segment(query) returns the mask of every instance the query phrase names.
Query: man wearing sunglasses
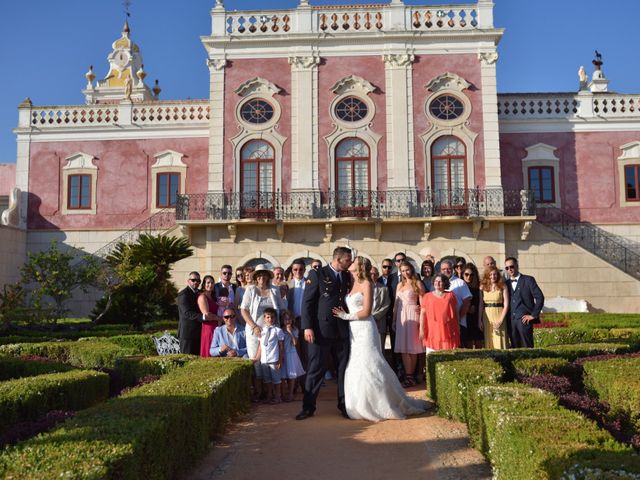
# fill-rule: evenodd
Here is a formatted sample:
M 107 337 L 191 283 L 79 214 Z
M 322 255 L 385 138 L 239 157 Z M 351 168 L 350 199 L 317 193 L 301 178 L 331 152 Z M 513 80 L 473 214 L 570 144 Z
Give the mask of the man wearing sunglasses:
M 228 292 L 229 304 L 234 306 L 235 298 L 235 290 L 237 286 L 231 282 L 233 274 L 233 266 L 225 264 L 221 267 L 220 276 L 220 281 L 214 285 L 214 294 L 216 299 L 223 296 L 221 292 L 222 288 L 226 288 Z
M 179 317 L 178 334 L 181 353 L 199 355 L 200 351 L 201 334 L 202 322 L 206 320 L 214 320 L 216 317 L 214 312 L 206 314 L 201 313 L 197 303 L 197 299 L 199 294 L 199 287 L 201 282 L 199 273 L 194 271 L 189 273 L 187 280 L 187 286 L 179 292 L 176 301 L 178 307 Z
M 386 340 L 386 336 L 390 335 L 391 355 L 391 360 L 390 364 L 394 371 L 401 375 L 401 363 L 399 355 L 395 354 L 395 332 L 391 327 L 393 320 L 393 310 L 396 294 L 396 290 L 398 283 L 398 276 L 393 271 L 395 259 L 385 258 L 381 264 L 380 276 L 376 281 L 379 286 L 386 287 L 389 299 L 389 307 L 379 330 L 381 334 L 381 345 L 384 352 Z M 405 254 L 399 253 L 394 256 L 399 258 L 398 266 Z
M 520 348 L 524 347 L 533 348 L 534 344 L 533 331 L 533 324 L 540 322 L 539 317 L 544 304 L 544 296 L 534 277 L 520 274 L 517 259 L 513 257 L 508 257 L 505 261 L 505 270 L 509 277 L 507 284 L 509 287 L 510 297 L 509 301 L 510 305 L 510 318 L 509 333 L 512 348 Z
M 223 313 L 224 326 L 215 329 L 210 351 L 211 357 L 237 357 L 248 358 L 246 345 L 245 330 L 236 327 L 236 311 L 232 308 L 226 308 Z

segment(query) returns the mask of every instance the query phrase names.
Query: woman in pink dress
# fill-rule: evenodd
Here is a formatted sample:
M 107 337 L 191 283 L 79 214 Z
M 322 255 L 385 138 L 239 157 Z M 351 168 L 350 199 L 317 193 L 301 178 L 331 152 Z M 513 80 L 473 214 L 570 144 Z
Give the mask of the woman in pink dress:
M 218 307 L 214 298 L 214 290 L 215 280 L 210 274 L 203 277 L 202 291 L 197 300 L 199 308 L 202 314 L 205 314 L 211 312 L 216 313 Z M 209 354 L 215 328 L 219 325 L 219 321 L 202 321 L 201 334 L 200 356 L 205 357 L 210 357 L 210 352 Z
M 425 292 L 424 286 L 417 276 L 411 263 L 404 261 L 400 265 L 401 282 L 397 285 L 392 327 L 395 331 L 395 352 L 401 354 L 406 376 L 404 387 L 410 387 L 416 385 L 415 374 L 419 355 L 424 351 L 419 338 L 419 319 L 420 309 L 419 300 Z
M 449 279 L 444 274 L 437 274 L 433 279 L 433 291 L 425 294 L 421 299 L 420 330 L 419 336 L 426 348 L 427 354 L 432 351 L 452 349 L 460 347 L 460 330 L 459 326 L 456 299 L 453 293 L 444 291 L 449 287 Z

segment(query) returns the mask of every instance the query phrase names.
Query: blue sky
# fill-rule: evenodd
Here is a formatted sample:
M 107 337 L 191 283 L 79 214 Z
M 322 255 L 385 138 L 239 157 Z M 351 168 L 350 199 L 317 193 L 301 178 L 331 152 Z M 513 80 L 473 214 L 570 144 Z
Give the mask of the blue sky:
M 640 0 L 587 0 L 495 0 L 495 26 L 507 29 L 499 47 L 498 92 L 546 92 L 575 91 L 578 85 L 577 70 L 583 64 L 589 74 L 592 70 L 591 62 L 595 48 L 604 54 L 604 72 L 611 81 L 609 89 L 623 93 L 640 93 L 640 71 L 638 60 L 640 29 L 635 27 L 640 14 Z M 15 138 L 11 130 L 17 125 L 17 105 L 27 96 L 37 105 L 83 104 L 82 88 L 87 84 L 84 75 L 92 63 L 98 79 L 106 75 L 106 59 L 113 41 L 119 36 L 124 18 L 122 0 L 25 0 L 4 2 L 0 19 L 0 73 L 0 163 L 15 163 Z M 216 0 L 133 0 L 130 21 L 133 40 L 140 45 L 150 85 L 157 77 L 162 88 L 161 99 L 207 98 L 208 93 L 208 71 L 205 64 L 205 52 L 198 37 L 211 33 L 209 11 Z M 262 2 L 246 0 L 225 0 L 226 9 L 293 8 L 299 3 L 295 0 Z M 362 3 L 370 2 L 329 1 L 311 0 L 311 5 Z M 404 3 L 427 5 L 446 3 L 423 0 Z M 451 0 L 450 4 L 465 3 Z

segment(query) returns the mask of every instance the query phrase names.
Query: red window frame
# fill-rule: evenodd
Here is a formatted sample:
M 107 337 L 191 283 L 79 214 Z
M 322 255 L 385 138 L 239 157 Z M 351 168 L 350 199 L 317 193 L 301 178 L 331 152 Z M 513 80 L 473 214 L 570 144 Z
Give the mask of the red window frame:
M 275 191 L 264 191 L 261 183 L 261 169 L 269 165 L 271 166 L 271 182 L 272 190 L 275 185 L 275 149 L 271 143 L 264 140 L 252 140 L 243 145 L 241 150 L 240 157 L 241 207 L 242 215 L 251 218 L 271 218 L 275 216 Z M 274 155 L 272 158 L 244 158 L 246 149 L 254 142 L 263 142 L 269 146 Z M 255 191 L 251 192 L 244 192 L 245 178 L 245 171 L 248 165 L 252 165 L 256 165 L 255 184 Z M 251 198 L 254 194 L 255 198 Z
M 92 175 L 88 174 L 73 174 L 68 176 L 67 181 L 67 209 L 72 210 L 92 210 Z M 73 195 L 73 183 L 77 179 L 78 183 L 77 194 Z M 87 196 L 83 195 L 83 187 L 85 187 L 88 186 L 88 191 Z M 78 203 L 75 207 L 72 203 L 73 199 Z
M 624 181 L 625 197 L 626 201 L 636 202 L 640 202 L 640 164 L 633 164 L 624 166 Z M 630 171 L 633 178 L 634 185 L 629 185 L 629 173 Z M 635 195 L 629 195 L 631 189 L 635 189 Z
M 176 206 L 176 202 L 171 201 L 172 184 L 177 188 L 176 193 L 180 195 L 181 174 L 177 172 L 163 172 L 161 173 L 157 173 L 156 178 L 156 208 L 167 208 Z M 161 177 L 169 177 L 166 186 L 166 191 L 162 193 L 161 184 Z M 166 202 L 161 202 L 161 194 L 166 194 Z
M 366 217 L 370 216 L 371 208 L 371 148 L 369 144 L 362 139 L 354 138 L 366 145 L 369 153 L 366 157 L 341 157 L 337 156 L 337 152 L 341 144 L 346 141 L 354 140 L 353 136 L 344 139 L 339 142 L 335 149 L 336 153 L 336 189 L 338 213 L 341 216 Z M 366 162 L 367 172 L 367 186 L 365 191 L 355 188 L 356 184 L 356 163 Z M 347 163 L 351 165 L 351 178 L 348 186 L 339 184 L 340 165 Z
M 528 168 L 528 186 L 530 191 L 534 192 L 538 192 L 537 199 L 534 193 L 534 197 L 536 199 L 536 203 L 546 203 L 551 204 L 556 202 L 555 191 L 555 174 L 554 167 L 550 166 L 532 166 Z M 543 172 L 548 170 L 551 184 L 550 183 L 551 198 L 549 199 L 544 198 L 544 183 Z M 535 169 L 538 173 L 538 185 L 532 185 L 532 173 Z
M 434 196 L 434 203 L 436 206 L 436 211 L 443 215 L 455 215 L 459 216 L 467 214 L 468 194 L 467 161 L 467 145 L 459 138 L 453 135 L 445 135 L 436 139 L 431 146 L 431 183 Z M 437 143 L 443 139 L 451 139 L 460 143 L 464 149 L 464 155 L 434 155 L 434 149 Z M 436 189 L 436 161 L 440 160 L 446 161 L 447 175 L 447 183 L 446 188 L 443 192 Z M 463 160 L 463 173 L 464 183 L 463 188 L 458 187 L 454 189 L 452 185 L 453 172 L 452 167 L 452 160 Z

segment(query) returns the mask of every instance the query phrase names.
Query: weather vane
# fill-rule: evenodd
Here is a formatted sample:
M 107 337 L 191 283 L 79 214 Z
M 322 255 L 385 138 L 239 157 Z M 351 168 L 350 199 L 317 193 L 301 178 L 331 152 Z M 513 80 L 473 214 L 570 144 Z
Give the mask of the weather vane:
M 132 1 L 130 0 L 123 0 L 122 4 L 124 8 L 124 12 L 126 15 L 126 17 L 130 17 L 130 12 L 129 10 L 132 3 Z

